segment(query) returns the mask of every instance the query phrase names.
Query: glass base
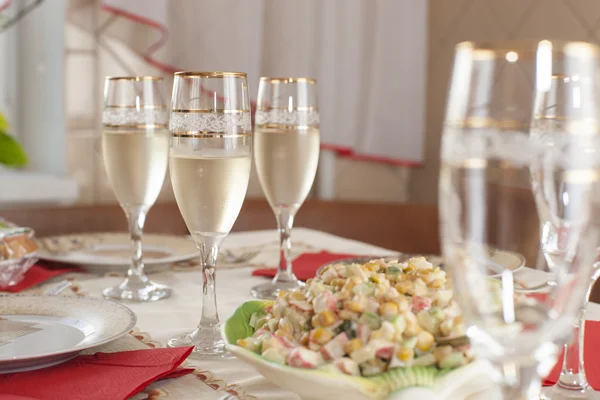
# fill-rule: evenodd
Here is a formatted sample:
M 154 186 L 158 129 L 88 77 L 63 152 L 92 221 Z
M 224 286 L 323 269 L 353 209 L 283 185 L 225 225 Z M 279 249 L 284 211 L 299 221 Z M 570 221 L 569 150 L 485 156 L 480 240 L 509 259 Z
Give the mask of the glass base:
M 292 280 L 290 281 L 272 281 L 262 284 L 255 286 L 251 289 L 251 295 L 256 298 L 261 299 L 275 299 L 280 291 L 294 291 L 299 289 L 305 286 L 304 282 L 297 280 Z
M 142 302 L 150 302 L 168 298 L 173 294 L 172 289 L 167 286 L 155 283 L 149 280 L 136 283 L 128 279 L 118 286 L 108 288 L 103 290 L 104 297 L 115 300 L 124 300 Z
M 196 328 L 193 332 L 173 338 L 167 341 L 167 347 L 181 347 L 194 346 L 194 349 L 188 358 L 199 359 L 219 359 L 230 358 L 234 356 L 226 349 L 226 343 L 221 336 L 219 327 L 215 328 Z
M 558 384 L 551 387 L 547 387 L 542 389 L 540 397 L 541 400 L 569 400 L 573 399 L 590 400 L 600 400 L 600 392 L 596 391 L 591 387 L 581 390 L 572 390 L 561 387 Z

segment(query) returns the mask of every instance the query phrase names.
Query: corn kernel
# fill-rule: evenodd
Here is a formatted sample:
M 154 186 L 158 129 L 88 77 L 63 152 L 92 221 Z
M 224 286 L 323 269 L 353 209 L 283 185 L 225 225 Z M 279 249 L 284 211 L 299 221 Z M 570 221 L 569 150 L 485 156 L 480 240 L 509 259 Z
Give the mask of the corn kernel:
M 287 296 L 288 292 L 284 291 L 280 291 L 277 295 L 277 298 L 285 298 Z
M 427 286 L 430 288 L 434 289 L 438 289 L 442 287 L 443 283 L 443 280 L 441 279 L 435 279 L 435 280 L 428 282 Z
M 399 313 L 399 307 L 396 303 L 392 302 L 386 302 L 382 304 L 381 304 L 379 308 L 379 312 L 382 317 L 388 320 L 390 320 L 396 317 Z
M 350 311 L 360 313 L 364 312 L 364 306 L 361 302 L 354 300 L 353 300 L 346 303 L 345 308 Z
M 336 317 L 334 313 L 330 310 L 325 310 L 320 313 L 318 317 L 319 319 L 320 325 L 326 327 L 333 325 L 336 321 Z
M 422 330 L 418 333 L 417 338 L 417 343 L 416 345 L 417 349 L 422 350 L 420 351 L 426 352 L 430 350 L 433 346 L 434 342 L 434 338 L 432 334 L 424 330 Z
M 402 313 L 409 310 L 410 306 L 408 301 L 405 296 L 401 295 L 395 298 L 394 299 L 394 300 L 398 306 L 400 312 Z
M 290 340 L 293 340 L 293 337 L 291 333 L 287 331 L 281 329 L 277 329 L 275 332 L 275 336 L 283 338 L 286 338 Z
M 333 336 L 331 332 L 328 330 L 320 327 L 315 329 L 312 332 L 311 338 L 313 342 L 323 345 L 331 340 Z
M 287 319 L 283 318 L 279 320 L 278 327 L 281 330 L 291 333 L 293 332 L 293 327 L 292 325 Z
M 346 282 L 346 280 L 342 278 L 336 278 L 331 281 L 331 285 L 334 286 L 343 287 Z
M 441 270 L 439 266 L 435 268 L 433 272 L 436 274 L 440 272 Z
M 238 339 L 236 343 L 238 346 L 243 347 L 247 347 L 248 345 L 248 341 L 245 339 Z
M 414 357 L 414 353 L 413 349 L 406 347 L 402 346 L 396 353 L 396 356 L 399 360 L 404 361 L 409 361 L 413 359 Z
M 361 279 L 356 276 L 352 276 L 348 278 L 342 289 L 343 290 L 351 292 L 352 290 L 356 285 L 361 283 Z
M 396 290 L 401 294 L 409 294 L 413 289 L 413 283 L 410 281 L 406 280 L 398 282 L 395 286 Z
M 335 293 L 334 292 L 334 297 L 335 297 L 337 301 L 342 301 L 347 300 L 352 297 L 353 293 L 349 292 L 345 290 L 342 290 Z
M 383 332 L 379 329 L 372 331 L 369 337 L 371 340 L 376 339 L 382 339 L 383 337 Z
M 294 291 L 290 293 L 290 297 L 295 300 L 302 301 L 306 300 L 306 298 L 304 294 L 302 292 L 298 291 Z
M 363 347 L 363 343 L 361 339 L 359 338 L 354 338 L 356 339 L 352 339 L 345 344 L 344 346 L 344 350 L 346 354 L 349 354 L 353 352 L 362 348 Z
M 413 337 L 417 335 L 421 330 L 421 329 L 417 322 L 407 321 L 407 326 L 403 334 L 407 337 Z
M 373 262 L 369 262 L 364 265 L 364 266 L 367 270 L 372 272 L 376 271 L 379 267 L 379 266 L 377 263 Z
M 406 274 L 406 272 L 410 272 L 415 271 L 415 267 L 414 264 L 408 264 L 407 266 L 403 268 L 403 270 Z

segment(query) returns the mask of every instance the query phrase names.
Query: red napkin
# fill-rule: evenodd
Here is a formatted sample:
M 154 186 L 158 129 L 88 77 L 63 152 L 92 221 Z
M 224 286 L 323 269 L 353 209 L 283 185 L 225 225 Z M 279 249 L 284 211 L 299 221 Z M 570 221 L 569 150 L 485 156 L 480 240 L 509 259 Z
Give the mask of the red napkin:
M 314 278 L 319 267 L 327 263 L 346 258 L 358 257 L 360 256 L 352 254 L 332 253 L 323 251 L 319 253 L 306 253 L 302 254 L 293 260 L 292 265 L 293 272 L 299 280 L 306 281 L 307 279 Z M 276 276 L 277 268 L 264 268 L 262 269 L 255 269 L 252 273 L 253 276 L 261 276 L 272 277 Z
M 597 362 L 597 349 L 600 348 L 600 322 L 596 321 L 586 321 L 585 330 L 585 342 L 584 355 L 586 371 L 586 376 L 589 384 L 596 390 L 600 390 L 600 363 Z M 563 360 L 563 355 L 561 354 L 557 363 L 548 377 L 543 381 L 544 386 L 550 386 L 555 384 L 559 377 L 561 371 Z
M 190 373 L 194 369 L 178 369 L 179 365 L 185 360 L 192 351 L 194 347 L 183 347 L 179 348 L 163 348 L 129 351 L 114 353 L 97 353 L 93 355 L 83 355 L 61 364 L 43 369 L 17 373 L 0 375 L 0 399 L 3 399 L 2 395 L 24 396 L 42 400 L 87 399 L 85 400 L 124 400 L 136 394 L 153 382 L 160 379 L 176 377 Z
M 79 268 L 71 268 L 49 269 L 41 265 L 37 264 L 31 267 L 25 274 L 24 279 L 16 285 L 3 288 L 0 287 L 0 292 L 3 291 L 13 293 L 17 293 L 46 281 L 56 276 L 70 272 L 79 272 Z

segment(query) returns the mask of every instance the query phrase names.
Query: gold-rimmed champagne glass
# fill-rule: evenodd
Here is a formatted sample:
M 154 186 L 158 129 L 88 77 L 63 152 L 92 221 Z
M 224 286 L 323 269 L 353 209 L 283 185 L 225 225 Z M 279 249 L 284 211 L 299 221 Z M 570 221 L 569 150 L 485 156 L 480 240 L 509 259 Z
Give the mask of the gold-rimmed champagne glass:
M 317 101 L 317 85 L 315 80 L 310 78 L 272 78 L 264 77 L 260 79 L 255 118 L 255 130 L 254 159 L 259 179 L 266 197 L 275 214 L 280 238 L 280 258 L 278 272 L 272 281 L 252 287 L 251 294 L 255 297 L 263 299 L 273 299 L 282 290 L 296 290 L 304 285 L 293 273 L 291 257 L 291 233 L 294 217 L 309 193 L 315 177 L 318 163 L 320 144 L 319 113 Z
M 133 252 L 127 278 L 124 282 L 117 286 L 105 289 L 102 294 L 107 298 L 137 301 L 154 301 L 169 297 L 173 293 L 169 287 L 152 282 L 144 273 L 144 266 L 142 258 L 142 232 L 147 213 L 155 202 L 162 187 L 167 168 L 169 145 L 168 122 L 168 111 L 162 78 L 158 77 L 141 76 L 139 77 L 107 77 L 105 81 L 102 144 L 103 160 L 108 177 L 114 192 L 127 217 L 133 248 Z
M 250 105 L 246 73 L 232 72 L 177 72 L 174 77 L 170 126 L 171 139 L 170 154 L 170 173 L 176 200 L 182 216 L 199 249 L 204 282 L 201 320 L 197 328 L 190 333 L 168 340 L 169 347 L 195 346 L 192 356 L 198 358 L 223 358 L 229 355 L 221 337 L 215 287 L 215 269 L 220 245 L 230 231 L 241 209 L 246 194 L 251 166 L 252 131 Z

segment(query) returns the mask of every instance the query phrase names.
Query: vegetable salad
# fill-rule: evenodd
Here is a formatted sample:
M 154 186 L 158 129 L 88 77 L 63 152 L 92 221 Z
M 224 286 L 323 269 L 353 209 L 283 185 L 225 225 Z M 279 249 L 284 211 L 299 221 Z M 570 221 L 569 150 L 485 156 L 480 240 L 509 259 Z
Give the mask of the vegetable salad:
M 314 369 L 327 365 L 342 373 L 355 376 L 373 376 L 398 367 L 433 366 L 443 369 L 460 367 L 473 359 L 469 344 L 456 347 L 445 343 L 444 339 L 464 336 L 465 327 L 459 309 L 452 296 L 445 272 L 422 257 L 414 257 L 405 262 L 372 260 L 364 264 L 335 264 L 325 267 L 315 279 L 308 280 L 305 287 L 298 291 L 280 293 L 274 304 L 263 311 L 251 314 L 250 325 L 256 330 L 252 336 L 237 341 L 237 345 L 257 353 L 269 361 L 294 367 Z

